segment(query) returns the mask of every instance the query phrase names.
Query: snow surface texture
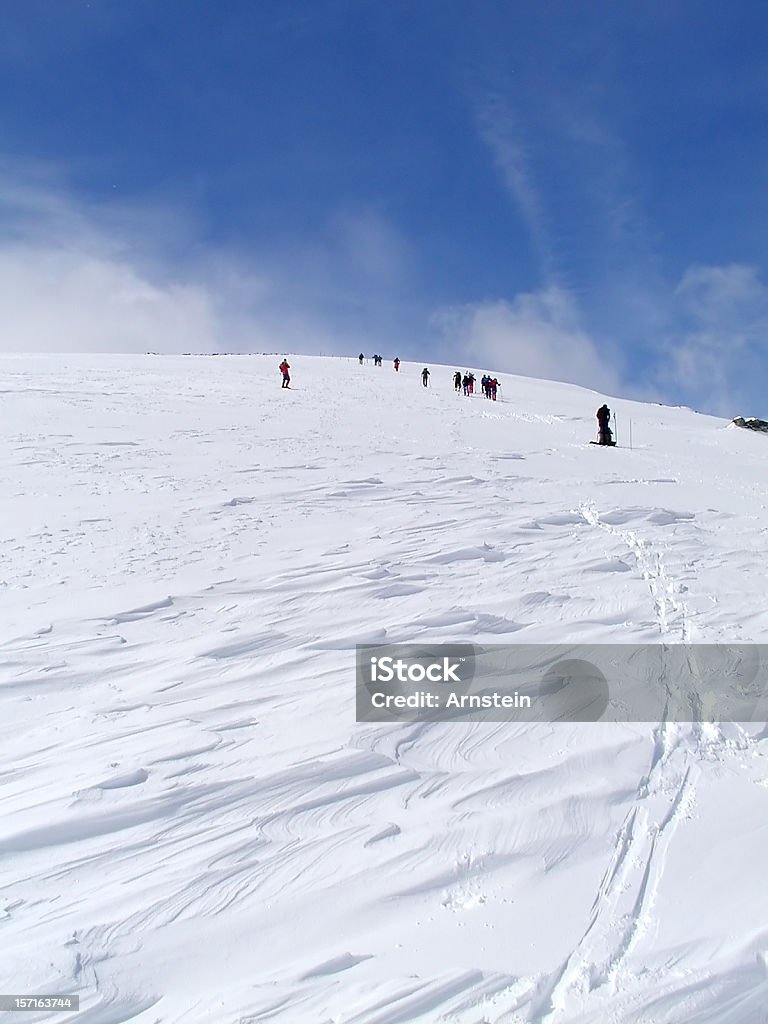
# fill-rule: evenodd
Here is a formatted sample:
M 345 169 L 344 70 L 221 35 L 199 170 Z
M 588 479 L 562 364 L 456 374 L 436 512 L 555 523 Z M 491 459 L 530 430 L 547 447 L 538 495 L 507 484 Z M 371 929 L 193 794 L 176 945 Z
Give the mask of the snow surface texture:
M 354 644 L 373 641 L 597 643 L 767 642 L 768 476 L 764 438 L 690 411 L 607 400 L 618 413 L 618 442 L 633 449 L 591 447 L 601 396 L 572 386 L 502 375 L 498 402 L 454 394 L 451 368 L 432 367 L 431 388 L 422 388 L 418 365 L 359 367 L 356 360 L 292 357 L 293 389 L 280 389 L 278 356 L 1 358 L 2 463 L 0 692 L 3 712 L 0 855 L 0 991 L 80 993 L 80 1014 L 6 1014 L 3 1021 L 76 1020 L 78 1024 L 327 1024 L 637 1022 L 748 1024 L 768 1020 L 768 779 L 764 725 L 355 724 Z

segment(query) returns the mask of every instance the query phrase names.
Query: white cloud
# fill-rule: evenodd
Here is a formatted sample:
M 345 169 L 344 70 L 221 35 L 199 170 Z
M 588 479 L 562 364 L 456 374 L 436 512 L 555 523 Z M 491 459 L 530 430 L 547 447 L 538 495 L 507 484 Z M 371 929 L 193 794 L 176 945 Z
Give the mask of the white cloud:
M 5 298 L 0 309 L 0 335 L 3 349 L 18 351 L 141 351 L 157 348 L 172 352 L 215 350 L 218 344 L 218 319 L 214 303 L 204 287 L 180 283 L 158 285 L 141 276 L 134 267 L 108 257 L 98 257 L 81 250 L 56 250 L 42 246 L 14 245 L 0 250 L 0 290 Z
M 723 266 L 694 266 L 687 269 L 675 292 L 677 298 L 683 309 L 696 319 L 705 324 L 714 323 L 733 325 L 734 319 L 743 324 L 745 316 L 748 321 L 765 316 L 768 311 L 768 289 L 760 282 L 758 267 L 741 264 L 732 264 Z
M 102 205 L 75 200 L 43 169 L 32 167 L 28 171 L 0 166 L 0 350 L 34 352 L 136 352 L 295 351 L 341 353 L 384 346 L 385 331 L 398 332 L 398 305 L 407 275 L 409 249 L 397 232 L 374 211 L 364 207 L 339 211 L 330 217 L 325 233 L 314 238 L 285 239 L 245 254 L 200 246 L 198 224 L 171 209 L 114 202 Z
M 616 394 L 620 388 L 616 351 L 601 351 L 600 346 L 580 327 L 578 315 L 568 294 L 555 286 L 538 292 L 518 295 L 513 302 L 500 301 L 466 305 L 441 310 L 434 316 L 434 324 L 442 331 L 454 360 L 460 355 L 487 369 L 580 384 L 590 388 Z
M 728 417 L 740 414 L 764 416 L 766 408 L 764 381 L 768 363 L 768 287 L 761 282 L 758 268 L 742 264 L 730 264 L 721 266 L 695 266 L 687 269 L 674 293 L 677 327 L 665 339 L 659 358 L 657 378 L 667 391 L 681 395 L 688 402 Z
M 185 221 L 165 211 L 114 203 L 106 206 L 76 202 L 41 167 L 13 168 L 0 167 L 0 308 L 0 349 L 7 351 L 54 352 L 216 351 L 237 323 L 236 309 L 225 309 L 220 298 L 232 284 L 217 289 L 212 279 L 227 278 L 222 269 L 216 266 L 208 278 L 193 272 L 175 276 L 169 270 L 169 261 L 151 240 L 162 238 L 167 250 L 185 248 Z M 259 291 L 255 278 L 250 288 Z
M 358 280 L 371 282 L 374 287 L 380 289 L 399 285 L 405 279 L 410 261 L 410 248 L 400 233 L 373 209 L 363 206 L 344 208 L 333 217 L 331 226 L 332 238 L 350 272 Z
M 373 208 L 353 205 L 330 214 L 325 230 L 312 237 L 272 239 L 247 254 L 200 246 L 200 225 L 170 209 L 114 203 L 98 205 L 77 201 L 43 172 L 12 173 L 0 165 L 0 350 L 31 352 L 196 352 L 241 351 L 350 353 L 379 351 L 407 358 L 429 359 L 578 383 L 610 395 L 627 394 L 688 404 L 725 415 L 767 415 L 764 382 L 768 359 L 768 288 L 755 267 L 741 264 L 689 267 L 676 287 L 651 291 L 638 286 L 627 291 L 609 312 L 607 324 L 621 321 L 608 347 L 589 331 L 572 294 L 554 283 L 535 292 L 438 309 L 432 316 L 416 296 L 419 282 L 413 250 L 407 240 Z M 649 337 L 643 351 L 621 351 L 621 339 Z M 634 360 L 631 374 L 623 369 Z

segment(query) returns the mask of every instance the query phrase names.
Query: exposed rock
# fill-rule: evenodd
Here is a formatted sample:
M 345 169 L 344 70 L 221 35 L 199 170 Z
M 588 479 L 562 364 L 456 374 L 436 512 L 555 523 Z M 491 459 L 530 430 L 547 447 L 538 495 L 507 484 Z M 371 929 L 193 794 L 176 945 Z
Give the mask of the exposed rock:
M 768 432 L 768 421 L 755 418 L 736 417 L 732 420 L 732 424 L 736 426 L 759 431 Z

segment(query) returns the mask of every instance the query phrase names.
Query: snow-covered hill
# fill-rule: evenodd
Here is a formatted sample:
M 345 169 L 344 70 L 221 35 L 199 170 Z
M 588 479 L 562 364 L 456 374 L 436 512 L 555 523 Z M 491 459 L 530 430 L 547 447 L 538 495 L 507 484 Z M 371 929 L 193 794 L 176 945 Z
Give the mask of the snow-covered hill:
M 764 643 L 768 638 L 765 568 L 768 549 L 768 441 L 710 416 L 612 399 L 571 386 L 504 375 L 497 403 L 453 393 L 452 368 L 432 367 L 432 388 L 423 388 L 415 365 L 358 366 L 356 360 L 292 357 L 293 389 L 280 389 L 278 356 L 0 358 L 2 502 L 0 561 L 2 760 L 0 767 L 0 992 L 78 992 L 80 1014 L 7 1014 L 7 1021 L 74 1020 L 81 1024 L 340 1024 L 598 1022 L 755 1024 L 768 1019 L 768 780 L 762 724 L 355 724 L 354 645 L 362 642 L 625 643 Z M 619 449 L 593 447 L 596 407 L 606 398 L 618 414 Z

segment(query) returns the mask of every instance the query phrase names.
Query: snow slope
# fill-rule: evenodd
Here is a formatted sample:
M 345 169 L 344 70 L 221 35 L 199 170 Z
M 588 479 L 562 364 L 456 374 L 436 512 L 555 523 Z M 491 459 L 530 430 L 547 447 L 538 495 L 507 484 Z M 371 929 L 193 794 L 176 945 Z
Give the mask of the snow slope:
M 768 780 L 764 725 L 472 723 L 358 726 L 354 719 L 354 644 L 422 640 L 551 643 L 766 642 L 767 439 L 686 410 L 615 401 L 621 449 L 590 447 L 600 395 L 567 385 L 503 375 L 498 403 L 453 394 L 451 368 L 432 367 L 432 388 L 422 389 L 417 366 L 359 366 L 352 360 L 293 357 L 294 389 L 279 388 L 278 355 L 242 357 L 1 357 L 0 676 L 4 754 L 0 769 L 0 992 L 79 992 L 80 1014 L 5 1014 L 4 1020 L 155 1024 L 329 1024 L 631 1022 L 768 1022 Z

